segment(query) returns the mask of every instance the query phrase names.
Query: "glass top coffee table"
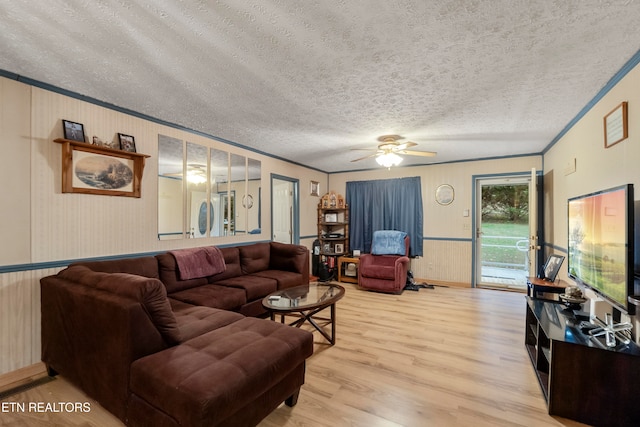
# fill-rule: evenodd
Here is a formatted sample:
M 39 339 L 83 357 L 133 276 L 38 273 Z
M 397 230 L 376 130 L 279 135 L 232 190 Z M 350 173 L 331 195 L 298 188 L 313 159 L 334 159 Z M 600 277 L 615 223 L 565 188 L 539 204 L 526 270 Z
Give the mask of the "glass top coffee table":
M 281 323 L 285 323 L 285 316 L 292 316 L 298 318 L 289 325 L 299 327 L 308 322 L 333 345 L 335 341 L 335 304 L 345 295 L 345 289 L 339 285 L 330 283 L 312 282 L 307 285 L 299 286 L 280 290 L 270 294 L 262 300 L 262 304 L 270 312 L 271 320 L 275 320 L 276 313 L 281 315 Z M 330 318 L 320 317 L 316 314 L 330 307 Z M 329 335 L 323 328 L 331 324 L 331 332 Z

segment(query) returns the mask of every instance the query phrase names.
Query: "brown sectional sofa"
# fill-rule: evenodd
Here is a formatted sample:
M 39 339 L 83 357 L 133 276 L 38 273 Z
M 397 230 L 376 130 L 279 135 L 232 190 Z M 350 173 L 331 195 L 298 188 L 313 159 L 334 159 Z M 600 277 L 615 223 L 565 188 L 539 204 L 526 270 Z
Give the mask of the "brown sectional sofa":
M 152 256 L 105 261 L 84 262 L 73 264 L 56 275 L 41 279 L 42 325 L 42 357 L 51 375 L 59 373 L 83 390 L 128 425 L 181 426 L 255 425 L 284 401 L 292 407 L 304 381 L 305 361 L 314 352 L 311 333 L 260 318 L 266 313 L 261 304 L 262 298 L 275 290 L 309 283 L 309 255 L 306 247 L 269 242 L 220 249 L 225 260 L 226 270 L 213 276 L 182 280 L 174 255 L 170 252 Z

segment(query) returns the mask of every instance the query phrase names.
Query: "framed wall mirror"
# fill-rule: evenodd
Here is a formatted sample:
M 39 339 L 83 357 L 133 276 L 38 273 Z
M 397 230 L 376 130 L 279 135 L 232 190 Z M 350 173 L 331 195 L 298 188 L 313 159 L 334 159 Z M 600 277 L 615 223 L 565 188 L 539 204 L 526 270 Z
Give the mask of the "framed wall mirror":
M 162 240 L 227 236 L 246 234 L 259 234 L 261 230 L 261 162 L 244 156 L 159 134 L 158 139 L 158 238 Z
M 208 160 L 208 151 L 207 147 L 197 144 L 187 142 L 186 147 L 187 154 L 186 163 L 186 177 L 187 199 L 188 214 L 187 215 L 187 228 L 189 237 L 194 238 L 200 238 L 209 236 L 211 228 L 211 223 L 210 219 L 213 213 L 213 205 L 209 199 Z
M 212 224 L 210 236 L 215 237 L 223 236 L 227 234 L 225 223 L 228 219 L 228 203 L 222 197 L 223 194 L 228 194 L 229 188 L 229 153 L 222 150 L 212 148 L 210 151 L 210 166 L 211 200 L 214 207 L 214 214 L 212 217 Z
M 158 240 L 171 240 L 184 238 L 185 226 L 183 222 L 183 189 L 184 145 L 182 140 L 162 135 L 159 135 L 158 140 Z
M 247 164 L 247 191 L 245 198 L 250 198 L 253 202 L 252 204 L 245 202 L 247 210 L 247 229 L 249 234 L 259 234 L 262 232 L 261 219 L 261 203 L 262 199 L 261 188 L 261 161 L 249 158 Z

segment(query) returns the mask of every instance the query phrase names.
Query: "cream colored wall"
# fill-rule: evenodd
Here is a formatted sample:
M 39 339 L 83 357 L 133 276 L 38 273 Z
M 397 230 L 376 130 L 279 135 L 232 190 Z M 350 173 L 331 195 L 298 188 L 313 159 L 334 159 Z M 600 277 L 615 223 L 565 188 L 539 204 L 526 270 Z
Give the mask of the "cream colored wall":
M 548 252 L 557 252 L 566 256 L 567 246 L 567 200 L 573 197 L 629 183 L 634 184 L 635 200 L 640 199 L 640 116 L 640 66 L 636 66 L 603 97 L 544 155 L 545 217 L 545 240 L 552 246 L 548 248 Z M 608 148 L 604 148 L 604 132 L 603 117 L 624 101 L 628 101 L 628 138 Z M 566 165 L 574 159 L 576 163 L 576 172 L 568 175 L 564 172 Z M 566 261 L 560 271 L 560 278 L 572 283 L 568 277 Z M 636 331 L 640 325 L 636 317 Z
M 411 260 L 411 268 L 416 278 L 434 281 L 470 286 L 472 279 L 472 235 L 473 231 L 472 216 L 473 176 L 528 172 L 533 168 L 541 169 L 541 155 L 520 157 L 400 168 L 380 169 L 362 172 L 352 172 L 329 175 L 330 189 L 345 195 L 346 182 L 352 181 L 399 178 L 417 176 L 421 178 L 424 219 L 423 252 L 425 256 Z M 435 202 L 435 189 L 442 184 L 449 184 L 454 187 L 455 199 L 450 205 L 442 206 Z M 469 210 L 469 216 L 464 216 L 465 210 Z
M 545 208 L 545 240 L 566 253 L 567 245 L 567 216 L 566 205 L 569 198 L 629 183 L 635 184 L 635 199 L 640 199 L 640 129 L 637 124 L 640 123 L 640 67 L 635 67 L 573 126 L 544 156 Z M 604 148 L 604 134 L 603 117 L 623 101 L 628 101 L 628 113 L 629 133 L 627 139 L 608 148 Z M 568 175 L 564 172 L 566 165 L 574 159 L 576 163 L 576 172 Z M 565 262 L 560 276 L 567 280 L 567 267 Z
M 2 183 L 2 201 L 0 205 L 0 230 L 4 244 L 0 245 L 0 258 L 3 264 L 18 264 L 30 262 L 31 248 L 30 211 L 31 161 L 30 126 L 30 87 L 18 82 L 0 78 L 0 144 L 4 153 L 0 158 L 0 179 Z

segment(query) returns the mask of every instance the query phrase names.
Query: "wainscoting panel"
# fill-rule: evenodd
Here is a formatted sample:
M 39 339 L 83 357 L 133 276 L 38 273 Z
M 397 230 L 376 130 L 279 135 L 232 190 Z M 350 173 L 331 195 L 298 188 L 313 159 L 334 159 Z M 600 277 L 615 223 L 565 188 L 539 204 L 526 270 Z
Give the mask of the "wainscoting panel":
M 34 271 L 25 271 L 0 274 L 0 355 L 0 375 L 27 366 L 38 363 L 41 357 L 40 322 L 40 278 L 57 273 L 60 268 Z
M 424 240 L 423 244 L 424 256 L 411 261 L 411 269 L 415 278 L 455 284 L 459 284 L 462 286 L 470 286 L 471 282 L 472 246 L 471 241 L 459 240 Z

